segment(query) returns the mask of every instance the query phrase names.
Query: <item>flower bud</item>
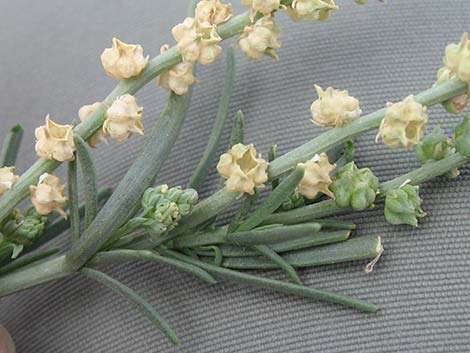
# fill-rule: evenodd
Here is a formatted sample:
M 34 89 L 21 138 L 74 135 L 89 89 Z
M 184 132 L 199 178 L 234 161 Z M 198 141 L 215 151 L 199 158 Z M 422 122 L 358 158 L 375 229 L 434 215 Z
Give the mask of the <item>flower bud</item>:
M 103 131 L 105 135 L 110 137 L 119 142 L 121 142 L 129 138 L 134 133 L 142 135 L 144 134 L 144 128 L 141 119 L 143 108 L 138 106 L 134 96 L 126 94 L 117 98 L 108 109 L 106 113 L 107 117 L 103 125 Z
M 281 5 L 279 0 L 242 0 L 241 3 L 245 6 L 250 8 L 250 18 L 252 22 L 253 22 L 258 12 L 265 16 L 270 16 L 272 12 L 278 10 Z
M 417 219 L 426 216 L 426 214 L 421 208 L 421 200 L 419 196 L 419 187 L 407 184 L 397 189 L 390 190 L 386 193 L 384 213 L 386 220 L 391 224 L 396 225 L 405 224 L 413 226 L 417 226 Z
M 421 104 L 415 101 L 414 97 L 410 95 L 401 102 L 393 104 L 391 103 L 387 103 L 387 109 L 384 117 L 381 123 L 379 130 L 384 143 L 388 146 L 393 148 L 402 147 L 410 147 L 418 144 L 423 136 L 428 118 L 425 107 Z
M 193 18 L 188 17 L 182 23 L 175 26 L 172 30 L 173 36 L 178 43 L 177 48 L 178 52 L 182 55 L 184 61 L 188 61 L 193 63 L 197 60 L 204 65 L 210 64 L 220 55 L 222 48 L 217 44 L 222 40 L 216 30 L 216 26 L 205 22 L 200 22 Z
M 195 17 L 197 21 L 203 22 L 207 22 L 210 24 L 218 25 L 219 24 L 228 21 L 232 16 L 232 5 L 229 3 L 223 4 L 218 0 L 201 0 L 197 5 L 195 11 Z
M 336 127 L 348 124 L 360 116 L 362 112 L 359 106 L 359 102 L 356 98 L 349 96 L 347 91 L 337 90 L 329 86 L 325 91 L 320 86 L 315 85 L 316 90 L 319 98 L 313 102 L 311 106 L 312 122 L 321 126 L 334 126 Z
M 15 167 L 4 167 L 0 168 L 0 195 L 4 194 L 7 190 L 9 190 L 18 179 L 19 177 L 13 173 Z
M 80 108 L 78 112 L 78 114 L 79 118 L 82 122 L 86 120 L 98 109 L 103 107 L 104 106 L 102 102 L 96 102 L 90 105 L 85 105 Z M 104 135 L 101 129 L 100 129 L 88 139 L 88 143 L 92 148 L 96 147 L 99 142 L 105 141 Z
M 16 353 L 15 345 L 13 339 L 5 328 L 4 326 L 0 325 L 0 352 L 5 353 Z
M 466 157 L 470 158 L 470 115 L 466 115 L 464 118 L 462 123 L 458 125 L 454 128 L 454 144 L 456 151 Z
M 334 195 L 328 188 L 332 181 L 330 175 L 331 171 L 335 168 L 335 165 L 329 164 L 327 153 L 321 153 L 320 155 L 316 154 L 313 158 L 305 163 L 299 163 L 299 165 L 305 169 L 304 176 L 298 186 L 299 193 L 309 199 L 314 199 L 317 195 L 320 192 L 334 199 Z
M 36 238 L 42 234 L 49 219 L 48 215 L 40 215 L 34 208 L 30 208 L 23 216 L 18 213 L 12 215 L 3 227 L 2 232 L 9 240 L 17 244 L 20 244 L 26 246 L 31 245 L 35 238 Z
M 331 184 L 330 189 L 333 193 L 337 204 L 341 207 L 350 207 L 355 210 L 362 210 L 373 207 L 378 189 L 379 183 L 378 179 L 369 168 L 358 169 L 354 162 L 350 162 L 338 170 L 336 176 L 336 180 Z
M 38 156 L 63 162 L 64 161 L 69 161 L 74 160 L 74 156 L 75 146 L 73 138 L 73 125 L 63 125 L 57 124 L 51 120 L 48 114 L 45 119 L 45 125 L 36 128 L 35 132 L 36 142 L 35 149 Z
M 169 69 L 158 76 L 157 80 L 157 84 L 163 87 L 168 90 L 172 91 L 178 95 L 182 95 L 188 92 L 188 87 L 197 81 L 193 74 L 193 68 L 194 64 L 190 62 L 182 62 L 175 65 Z M 167 49 L 167 46 L 163 46 L 161 49 L 161 53 Z
M 459 95 L 451 98 L 443 102 L 442 103 L 443 107 L 451 114 L 457 114 L 461 113 L 469 102 L 469 91 Z M 457 75 L 446 67 L 442 67 L 444 68 L 439 69 L 437 75 L 437 80 L 435 86 L 441 84 L 455 77 Z
M 37 186 L 31 185 L 30 190 L 33 205 L 38 213 L 41 215 L 46 215 L 55 210 L 65 218 L 68 216 L 66 214 L 61 207 L 66 203 L 67 199 L 64 194 L 65 185 L 60 184 L 60 180 L 56 175 L 45 173 L 40 176 Z
M 243 52 L 249 57 L 255 59 L 261 59 L 264 55 L 268 55 L 277 60 L 279 59 L 274 50 L 280 48 L 279 31 L 275 24 L 274 19 L 270 17 L 263 17 L 257 21 L 254 25 L 245 27 L 243 32 L 237 40 L 238 44 Z
M 448 45 L 445 50 L 444 65 L 450 70 L 457 75 L 460 80 L 470 83 L 470 41 L 467 33 L 464 33 L 461 38 L 460 42 L 457 44 L 453 43 Z
M 268 167 L 268 163 L 258 155 L 253 145 L 244 145 L 239 143 L 233 146 L 228 152 L 221 155 L 217 167 L 217 171 L 223 178 L 227 179 L 226 184 L 228 191 L 234 192 L 254 194 L 256 186 L 262 185 L 269 179 L 266 171 Z
M 112 48 L 106 48 L 101 55 L 101 60 L 103 67 L 109 76 L 117 78 L 130 78 L 139 75 L 148 63 L 148 57 L 143 57 L 143 49 L 141 45 L 127 44 L 116 38 L 112 39 L 113 44 Z
M 447 137 L 439 127 L 436 127 L 431 133 L 427 134 L 423 139 L 416 147 L 416 153 L 418 160 L 422 165 L 430 161 L 435 161 L 440 160 L 453 153 L 453 149 L 451 143 Z
M 324 20 L 328 19 L 330 11 L 339 8 L 335 5 L 334 0 L 294 0 L 288 8 L 287 6 L 287 12 L 290 17 L 295 21 L 302 20 Z
M 280 209 L 280 210 L 285 211 L 291 210 L 297 208 L 304 206 L 305 202 L 304 198 L 300 193 L 298 189 L 296 189 L 288 198 L 288 199 L 281 204 Z

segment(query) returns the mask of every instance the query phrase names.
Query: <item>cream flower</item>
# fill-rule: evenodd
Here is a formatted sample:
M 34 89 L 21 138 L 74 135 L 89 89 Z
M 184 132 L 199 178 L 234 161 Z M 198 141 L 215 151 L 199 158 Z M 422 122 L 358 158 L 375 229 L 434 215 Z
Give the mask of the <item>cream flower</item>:
M 328 19 L 330 10 L 339 8 L 335 5 L 334 0 L 294 0 L 291 5 L 287 9 L 288 15 L 295 20 L 324 20 Z
M 274 19 L 270 17 L 263 17 L 252 26 L 246 26 L 237 41 L 242 51 L 250 58 L 259 59 L 266 55 L 268 55 L 277 60 L 278 60 L 278 57 L 274 50 L 280 48 L 280 42 L 278 39 L 279 35 L 279 31 L 275 24 Z
M 426 111 L 426 107 L 415 101 L 414 97 L 410 95 L 401 102 L 393 104 L 394 103 L 387 103 L 387 109 L 384 117 L 380 125 L 379 134 L 382 138 L 384 143 L 389 147 L 396 148 L 401 146 L 406 147 L 410 147 L 416 145 L 422 139 L 428 118 Z
M 103 67 L 109 76 L 117 78 L 128 78 L 139 75 L 142 70 L 144 69 L 148 62 L 148 57 L 143 57 L 143 49 L 141 45 L 127 44 L 116 38 L 112 39 L 113 44 L 112 48 L 106 48 L 101 55 L 101 60 Z
M 230 3 L 226 4 L 221 3 L 219 0 L 201 0 L 197 5 L 195 11 L 195 17 L 198 21 L 216 25 L 228 21 L 232 16 L 232 6 Z
M 349 96 L 347 90 L 337 90 L 331 87 L 329 87 L 324 91 L 319 85 L 314 85 L 318 95 L 318 99 L 313 102 L 310 108 L 312 116 L 312 120 L 315 124 L 323 126 L 342 126 L 350 123 L 354 119 L 358 118 L 362 112 L 359 106 L 359 102 L 356 98 Z
M 268 180 L 268 176 L 266 171 L 269 163 L 256 154 L 256 150 L 253 145 L 235 144 L 228 152 L 221 155 L 217 168 L 218 173 L 224 178 L 227 179 L 226 184 L 228 191 L 235 192 L 253 194 L 256 186 L 260 186 Z
M 35 132 L 36 142 L 35 149 L 38 156 L 63 162 L 68 160 L 69 161 L 74 159 L 75 144 L 73 138 L 73 125 L 63 125 L 57 124 L 51 120 L 48 114 L 45 119 L 45 125 L 36 128 Z
M 217 44 L 222 40 L 216 31 L 216 26 L 205 22 L 201 22 L 189 17 L 184 20 L 184 22 L 173 27 L 172 32 L 173 36 L 178 43 L 177 45 L 177 49 L 182 56 L 184 61 L 195 62 L 197 59 L 201 64 L 206 65 L 211 63 L 220 55 L 222 48 Z
M 442 104 L 446 110 L 450 113 L 454 114 L 458 114 L 462 112 L 465 108 L 469 101 L 470 95 L 469 91 L 466 92 L 442 102 Z M 437 75 L 437 80 L 434 85 L 439 85 L 448 81 L 456 77 L 456 74 L 446 67 L 443 67 L 438 70 Z
M 138 106 L 133 95 L 126 94 L 117 98 L 108 109 L 106 113 L 107 117 L 103 125 L 103 131 L 105 135 L 110 137 L 119 142 L 121 142 L 129 138 L 133 133 L 144 134 L 144 128 L 141 119 L 143 108 Z
M 460 80 L 470 83 L 470 41 L 467 33 L 464 33 L 461 38 L 461 41 L 457 44 L 453 43 L 448 45 L 445 50 L 444 65 L 458 76 Z
M 101 102 L 96 102 L 90 105 L 85 105 L 80 108 L 78 112 L 79 117 L 82 122 L 86 120 L 98 109 L 104 107 L 104 104 Z M 88 139 L 88 143 L 91 147 L 96 148 L 97 144 L 105 140 L 103 132 L 99 129 L 97 132 Z
M 45 173 L 40 176 L 37 186 L 31 185 L 30 190 L 33 205 L 38 213 L 42 215 L 50 214 L 52 211 L 56 211 L 66 218 L 66 214 L 62 208 L 68 199 L 64 195 L 65 185 L 61 184 L 59 178 L 52 174 Z
M 250 8 L 250 18 L 253 22 L 258 12 L 264 16 L 268 16 L 274 11 L 278 10 L 281 5 L 279 0 L 242 0 L 241 3 L 245 6 Z
M 13 173 L 15 167 L 4 167 L 0 168 L 0 195 L 1 195 L 11 188 L 13 184 L 17 181 L 19 177 Z
M 329 197 L 334 198 L 334 194 L 330 191 L 328 187 L 332 182 L 330 175 L 329 175 L 336 166 L 329 163 L 328 157 L 324 152 L 319 155 L 317 153 L 313 158 L 305 163 L 299 163 L 298 165 L 304 168 L 305 172 L 304 176 L 298 186 L 299 193 L 310 199 L 314 199 L 319 192 L 328 195 Z
M 175 65 L 168 70 L 159 75 L 157 79 L 157 84 L 169 90 L 174 92 L 178 95 L 181 95 L 187 93 L 189 86 L 197 81 L 193 74 L 193 63 L 189 62 L 182 62 Z M 168 49 L 168 45 L 164 45 L 161 49 L 161 54 Z

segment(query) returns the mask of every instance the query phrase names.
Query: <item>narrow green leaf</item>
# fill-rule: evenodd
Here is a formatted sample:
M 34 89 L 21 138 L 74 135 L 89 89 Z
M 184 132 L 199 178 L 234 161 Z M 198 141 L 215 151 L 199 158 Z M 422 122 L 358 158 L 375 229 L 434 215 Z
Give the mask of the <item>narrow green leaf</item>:
M 0 167 L 7 166 L 15 166 L 16 159 L 21 143 L 24 131 L 21 125 L 19 124 L 13 127 L 4 140 L 0 154 Z
M 194 250 L 194 253 L 195 251 L 197 256 L 199 254 L 198 251 L 205 251 L 212 254 L 214 258 L 214 264 L 218 266 L 220 266 L 222 262 L 223 258 L 223 255 L 221 250 L 219 246 L 213 245 L 209 246 L 204 246 Z
M 194 259 L 171 250 L 160 250 L 165 254 L 172 257 L 200 267 L 215 275 L 237 283 L 244 283 L 258 287 L 274 291 L 298 296 L 308 298 L 325 301 L 342 305 L 357 309 L 366 312 L 376 312 L 379 308 L 375 305 L 363 301 L 324 290 L 306 287 L 291 283 L 265 278 L 220 267 Z
M 7 265 L 0 268 L 0 275 L 3 275 L 34 263 L 50 256 L 59 252 L 61 248 L 54 247 L 30 256 L 23 256 L 12 262 Z
M 283 259 L 294 267 L 307 267 L 339 263 L 357 260 L 361 260 L 375 258 L 381 249 L 381 244 L 380 237 L 376 236 L 362 236 L 342 242 L 300 250 L 287 252 L 283 254 Z M 222 266 L 235 269 L 273 269 L 278 266 L 274 263 L 259 256 L 253 257 L 225 257 L 222 263 Z M 212 261 L 212 258 L 200 258 L 205 261 Z
M 286 261 L 278 254 L 269 247 L 265 245 L 255 245 L 253 248 L 257 250 L 260 254 L 264 255 L 267 259 L 272 261 L 276 265 L 284 271 L 286 272 L 293 282 L 297 284 L 302 285 L 300 278 L 292 265 L 291 265 Z
M 85 218 L 84 216 L 85 229 L 91 224 L 96 216 L 98 200 L 97 195 L 98 194 L 97 189 L 96 172 L 90 148 L 86 142 L 81 137 L 77 135 L 74 139 L 76 147 L 78 159 L 79 159 L 85 188 Z
M 161 256 L 148 250 L 134 250 L 121 249 L 115 250 L 101 252 L 96 255 L 90 261 L 90 266 L 95 266 L 100 265 L 100 266 L 112 264 L 119 264 L 124 262 L 139 261 L 153 262 L 171 266 L 181 271 L 189 273 L 202 280 L 210 284 L 215 284 L 217 281 L 208 273 L 204 270 L 196 266 L 188 264 L 182 261 L 171 258 Z
M 255 187 L 255 191 L 253 195 L 246 195 L 242 204 L 238 209 L 232 219 L 228 227 L 228 232 L 231 233 L 235 231 L 240 225 L 255 206 L 259 197 L 259 191 Z
M 229 149 L 234 145 L 235 145 L 239 143 L 244 143 L 244 125 L 245 127 L 244 113 L 240 110 L 238 110 L 235 115 L 234 117 L 234 121 L 231 132 L 228 149 Z
M 278 145 L 274 144 L 270 147 L 268 158 L 268 161 L 271 163 L 273 161 L 277 158 L 277 146 Z M 272 189 L 274 190 L 279 184 L 279 178 L 273 178 L 271 181 Z
M 78 199 L 78 193 L 77 170 L 77 164 L 76 160 L 68 162 L 68 195 L 70 224 L 71 228 L 72 236 L 72 243 L 77 242 L 80 236 L 80 219 Z
M 109 288 L 109 289 L 125 298 L 133 304 L 137 310 L 139 310 L 150 321 L 163 331 L 162 332 L 176 345 L 179 344 L 179 340 L 176 334 L 166 321 L 149 303 L 133 290 L 120 282 L 101 272 L 88 268 L 82 268 L 80 271 L 84 276 L 94 280 Z
M 199 162 L 188 183 L 188 188 L 199 189 L 202 183 L 206 177 L 215 157 L 221 136 L 224 129 L 226 118 L 228 114 L 230 100 L 232 93 L 235 74 L 235 57 L 233 48 L 229 48 L 227 51 L 227 63 L 225 83 L 215 122 L 208 140 L 206 148 L 200 161 Z
M 337 229 L 352 230 L 356 229 L 356 225 L 353 223 L 338 220 L 332 219 L 321 219 L 317 220 L 314 220 L 310 221 L 313 222 L 317 223 L 321 225 L 323 229 L 327 228 L 328 229 Z
M 290 195 L 295 189 L 304 176 L 304 169 L 300 167 L 296 167 L 293 172 L 280 183 L 276 189 L 272 191 L 268 197 L 264 201 L 253 213 L 249 218 L 238 227 L 237 231 L 245 231 L 250 230 L 260 224 L 278 208 Z

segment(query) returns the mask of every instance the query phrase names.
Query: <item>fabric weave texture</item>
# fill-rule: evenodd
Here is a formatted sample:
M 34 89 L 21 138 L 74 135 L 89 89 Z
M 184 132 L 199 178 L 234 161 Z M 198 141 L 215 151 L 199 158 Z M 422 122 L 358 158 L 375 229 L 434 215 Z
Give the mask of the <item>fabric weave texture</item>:
M 301 299 L 225 282 L 210 286 L 188 275 L 160 265 L 133 263 L 105 269 L 107 273 L 127 284 L 151 302 L 177 331 L 182 342 L 181 347 L 175 347 L 124 300 L 98 284 L 77 276 L 57 281 L 0 299 L 0 322 L 10 330 L 20 353 L 111 352 L 245 352 L 420 353 L 470 352 L 470 216 L 470 170 L 466 166 L 457 180 L 439 178 L 422 186 L 423 207 L 428 214 L 417 228 L 389 225 L 384 220 L 382 203 L 370 211 L 342 216 L 359 224 L 356 235 L 377 234 L 382 236 L 385 252 L 372 274 L 363 273 L 365 263 L 357 262 L 299 270 L 305 284 L 355 296 L 380 305 L 381 309 L 377 314 L 365 314 L 333 305 Z M 345 89 L 360 100 L 362 109 L 366 114 L 428 87 L 434 82 L 447 43 L 456 42 L 468 27 L 469 0 L 438 1 L 390 0 L 385 4 L 371 0 L 367 6 L 356 5 L 352 0 L 338 0 L 339 9 L 325 22 L 291 22 L 284 13 L 278 15 L 282 44 L 279 63 L 267 58 L 254 62 L 237 51 L 237 72 L 230 114 L 241 108 L 246 114 L 246 140 L 266 155 L 270 145 L 276 143 L 281 154 L 324 131 L 310 122 L 309 106 L 315 97 L 313 83 Z M 172 42 L 170 28 L 185 18 L 187 2 L 182 0 L 134 2 L 120 0 L 46 1 L 3 1 L 0 16 L 0 106 L 2 110 L 0 141 L 11 125 L 20 122 L 26 129 L 17 169 L 22 173 L 34 160 L 34 128 L 40 125 L 48 112 L 61 124 L 77 119 L 78 108 L 104 98 L 117 81 L 105 75 L 98 57 L 114 35 L 126 42 L 142 44 L 147 55 L 156 55 L 161 45 Z M 202 153 L 214 120 L 223 83 L 225 55 L 209 67 L 199 67 L 192 105 L 179 139 L 157 182 L 184 186 Z M 419 166 L 412 150 L 392 150 L 374 142 L 374 131 L 356 139 L 358 165 L 371 167 L 380 180 L 384 181 Z M 95 152 L 100 185 L 116 185 L 134 159 L 144 139 L 134 136 L 128 143 L 101 145 Z M 137 94 L 138 103 L 144 107 L 144 124 L 148 130 L 164 105 L 168 93 L 151 83 Z M 462 117 L 448 115 L 440 105 L 429 109 L 430 128 L 439 124 L 448 132 Z M 201 196 L 206 197 L 219 186 L 214 164 Z M 220 149 L 221 154 L 226 148 L 230 132 L 226 129 Z M 282 273 L 271 271 L 266 275 L 285 279 Z M 68 247 L 66 236 L 57 242 Z

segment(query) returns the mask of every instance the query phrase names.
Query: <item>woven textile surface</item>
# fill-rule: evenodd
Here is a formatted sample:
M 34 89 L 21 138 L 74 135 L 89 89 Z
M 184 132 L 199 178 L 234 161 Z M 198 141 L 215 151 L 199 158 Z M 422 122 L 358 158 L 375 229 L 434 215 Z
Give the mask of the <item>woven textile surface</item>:
M 470 352 L 470 215 L 470 169 L 465 167 L 456 181 L 439 178 L 422 186 L 423 205 L 428 215 L 417 228 L 388 225 L 384 220 L 381 203 L 371 211 L 342 216 L 359 224 L 356 234 L 377 234 L 382 236 L 385 253 L 372 274 L 363 273 L 365 263 L 359 262 L 299 270 L 305 284 L 358 297 L 380 305 L 381 311 L 375 314 L 365 314 L 330 304 L 320 303 L 224 282 L 210 286 L 172 268 L 151 264 L 130 264 L 104 269 L 107 273 L 127 284 L 152 303 L 177 331 L 183 344 L 175 348 L 123 299 L 98 284 L 77 276 L 57 281 L 0 299 L 0 322 L 7 327 L 16 340 L 18 353 L 114 352 L 277 352 L 391 353 L 396 352 Z M 315 97 L 313 84 L 343 88 L 359 99 L 364 112 L 370 112 L 429 87 L 433 82 L 447 43 L 457 42 L 469 21 L 470 4 L 468 0 L 438 1 L 389 0 L 387 4 L 372 1 L 366 6 L 358 6 L 351 0 L 338 0 L 340 9 L 326 22 L 291 22 L 284 13 L 278 15 L 282 44 L 279 63 L 268 58 L 258 61 L 250 60 L 237 51 L 237 73 L 230 113 L 242 108 L 246 115 L 246 139 L 265 155 L 270 145 L 276 143 L 282 154 L 323 131 L 309 121 L 309 105 Z M 78 108 L 104 98 L 116 82 L 103 72 L 98 56 L 114 35 L 126 42 L 143 44 L 146 54 L 157 55 L 162 44 L 173 43 L 170 28 L 185 17 L 187 2 L 182 0 L 128 1 L 116 0 L 48 1 L 2 0 L 0 15 L 0 74 L 1 140 L 12 125 L 19 122 L 25 127 L 25 141 L 21 149 L 17 170 L 22 173 L 34 160 L 34 130 L 49 112 L 56 121 L 64 123 L 76 119 Z M 158 180 L 173 185 L 184 185 L 202 153 L 216 113 L 224 76 L 224 55 L 215 64 L 198 68 L 199 83 L 195 88 L 192 105 L 181 134 Z M 383 182 L 418 166 L 412 150 L 390 150 L 374 142 L 375 130 L 357 139 L 357 164 L 371 167 Z M 115 186 L 134 159 L 143 141 L 139 136 L 129 141 L 100 146 L 95 152 L 100 185 Z M 137 94 L 138 103 L 144 107 L 144 124 L 149 129 L 163 107 L 168 93 L 151 83 Z M 461 119 L 436 106 L 429 109 L 430 125 L 440 125 L 448 132 Z M 219 183 L 214 166 L 204 186 L 203 198 L 216 190 Z M 227 128 L 219 152 L 226 148 L 229 135 Z M 283 274 L 272 270 L 267 275 L 285 279 Z M 67 236 L 56 241 L 67 248 Z M 223 45 L 233 45 L 233 39 Z

